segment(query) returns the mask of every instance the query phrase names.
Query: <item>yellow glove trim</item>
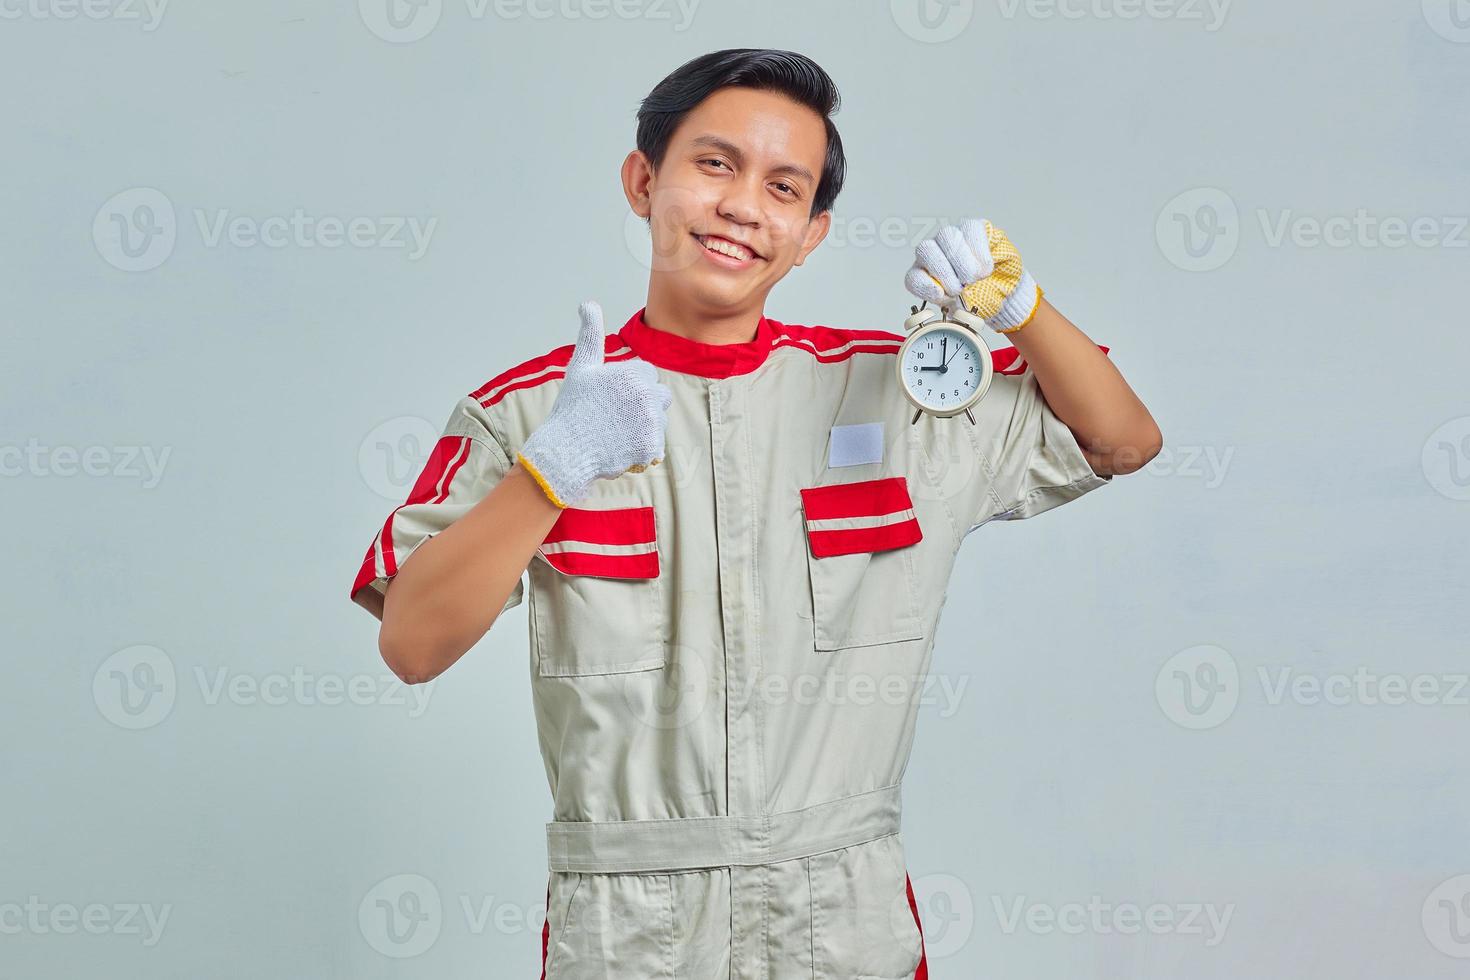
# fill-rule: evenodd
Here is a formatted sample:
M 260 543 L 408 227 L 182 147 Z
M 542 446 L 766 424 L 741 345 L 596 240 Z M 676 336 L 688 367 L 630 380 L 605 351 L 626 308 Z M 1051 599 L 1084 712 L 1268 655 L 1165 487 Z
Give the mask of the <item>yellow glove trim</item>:
M 1015 327 L 1007 329 L 998 330 L 997 333 L 1008 334 L 1015 333 L 1029 324 L 1034 318 L 1039 309 L 1040 303 L 1045 294 L 1038 284 L 1037 289 L 1036 301 L 1031 312 L 1023 322 Z
M 543 476 L 539 472 L 533 464 L 523 455 L 518 452 L 517 460 L 536 481 L 545 494 L 558 508 L 564 509 L 569 505 L 560 499 Z
M 989 319 L 997 314 L 1020 280 L 1022 273 L 1022 262 L 1018 251 L 1002 230 L 995 228 L 987 219 L 985 226 L 995 269 L 989 277 L 966 285 L 961 292 L 961 298 L 968 310 L 984 319 Z

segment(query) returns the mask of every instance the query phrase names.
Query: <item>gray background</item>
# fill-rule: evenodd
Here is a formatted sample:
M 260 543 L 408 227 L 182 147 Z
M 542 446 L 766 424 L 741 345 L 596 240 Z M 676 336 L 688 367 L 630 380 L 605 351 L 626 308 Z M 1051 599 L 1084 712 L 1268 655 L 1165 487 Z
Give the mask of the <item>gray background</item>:
M 644 301 L 646 246 L 617 185 L 639 97 L 683 59 L 723 46 L 789 46 L 815 57 L 840 84 L 850 173 L 832 237 L 773 293 L 767 311 L 785 322 L 897 329 L 912 246 L 942 221 L 985 215 L 1009 231 L 1053 301 L 1111 354 L 1161 423 L 1169 448 L 1145 470 L 1036 521 L 983 527 L 965 541 L 936 644 L 936 696 L 925 708 L 906 782 L 905 842 L 925 916 L 933 978 L 1463 977 L 1470 951 L 1464 601 L 1470 455 L 1463 300 L 1470 131 L 1470 4 L 1365 2 L 1012 1 L 816 3 L 558 0 L 534 7 L 429 0 L 395 28 L 382 1 L 180 4 L 157 11 L 105 1 L 5 0 L 0 28 L 7 180 L 0 186 L 7 682 L 0 686 L 0 978 L 534 978 L 539 970 L 547 795 L 528 699 L 525 605 L 431 688 L 401 689 L 377 657 L 375 622 L 346 598 L 358 560 L 457 398 L 504 368 L 574 338 L 576 302 L 596 297 L 618 324 Z M 295 213 L 362 223 L 374 245 L 212 236 L 219 214 L 264 229 Z M 425 916 L 413 932 L 390 932 L 379 902 L 410 897 Z M 391 231 L 403 216 L 436 224 L 422 255 Z

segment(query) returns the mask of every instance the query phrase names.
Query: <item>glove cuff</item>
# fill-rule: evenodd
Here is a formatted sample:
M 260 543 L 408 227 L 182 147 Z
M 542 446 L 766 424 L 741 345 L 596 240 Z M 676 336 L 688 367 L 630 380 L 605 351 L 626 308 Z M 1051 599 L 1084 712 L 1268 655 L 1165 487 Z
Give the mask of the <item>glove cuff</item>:
M 1039 286 L 1029 272 L 1023 269 L 1019 281 L 1003 302 L 999 311 L 993 316 L 986 319 L 987 326 L 999 333 L 1014 333 L 1029 324 L 1034 317 L 1043 294 Z
M 568 505 L 559 497 L 546 478 L 533 463 L 522 454 L 518 453 L 516 459 L 527 472 L 531 475 L 548 499 L 561 509 L 565 509 Z
M 578 451 L 573 440 L 561 436 L 544 425 L 528 436 L 517 456 L 523 467 L 531 474 L 548 498 L 559 508 L 564 509 L 587 497 L 597 476 L 597 465 L 590 455 Z

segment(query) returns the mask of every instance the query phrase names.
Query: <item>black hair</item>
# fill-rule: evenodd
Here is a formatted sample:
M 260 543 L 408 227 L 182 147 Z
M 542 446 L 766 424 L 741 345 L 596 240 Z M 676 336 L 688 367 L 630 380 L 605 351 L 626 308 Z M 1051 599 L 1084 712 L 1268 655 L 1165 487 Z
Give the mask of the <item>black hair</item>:
M 827 138 L 826 155 L 809 214 L 814 215 L 831 208 L 844 182 L 846 162 L 840 137 L 831 116 L 840 106 L 840 93 L 829 75 L 810 58 L 794 52 L 774 49 L 735 48 L 712 52 L 686 62 L 658 83 L 642 101 L 637 116 L 636 146 L 649 160 L 655 170 L 661 165 L 673 132 L 688 113 L 712 93 L 725 87 L 741 87 L 778 92 L 822 115 Z

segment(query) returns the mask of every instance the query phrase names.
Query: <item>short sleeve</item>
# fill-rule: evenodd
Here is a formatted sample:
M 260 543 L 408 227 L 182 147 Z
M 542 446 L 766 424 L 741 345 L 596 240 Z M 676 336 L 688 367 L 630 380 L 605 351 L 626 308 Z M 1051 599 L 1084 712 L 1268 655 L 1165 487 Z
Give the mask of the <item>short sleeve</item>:
M 1047 403 L 1032 370 L 1016 357 L 1014 368 L 999 358 L 991 387 L 975 407 L 977 425 L 964 425 L 980 458 L 979 478 L 989 481 L 987 489 L 968 498 L 975 505 L 968 522 L 970 532 L 991 520 L 1019 520 L 1036 516 L 1111 482 L 1112 477 L 1095 473 L 1072 432 Z
M 464 515 L 508 473 L 513 463 L 490 427 L 485 412 L 476 399 L 467 395 L 459 401 L 416 479 L 406 501 L 392 510 L 373 538 L 355 578 L 350 595 L 355 597 L 364 587 L 386 594 L 388 582 L 417 547 Z M 519 579 L 503 606 L 502 612 L 523 602 L 524 581 Z

